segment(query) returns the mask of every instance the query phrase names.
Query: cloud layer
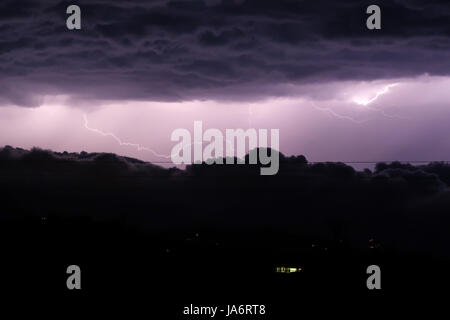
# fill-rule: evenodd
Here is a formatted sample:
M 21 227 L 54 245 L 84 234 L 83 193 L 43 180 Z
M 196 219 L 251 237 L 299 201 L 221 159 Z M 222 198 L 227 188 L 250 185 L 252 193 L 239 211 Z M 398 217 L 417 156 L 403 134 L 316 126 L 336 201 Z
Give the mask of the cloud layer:
M 378 1 L 382 11 L 382 30 L 370 31 L 365 27 L 367 1 L 346 0 L 342 1 L 247 0 L 237 1 L 112 1 L 76 1 L 82 11 L 82 31 L 68 31 L 65 24 L 68 1 L 47 1 L 6 0 L 0 6 L 0 103 L 24 106 L 36 106 L 41 104 L 43 95 L 65 94 L 84 101 L 92 99 L 174 101 L 198 99 L 231 100 L 255 100 L 275 96 L 292 95 L 291 85 L 344 80 L 368 80 L 407 77 L 428 73 L 432 75 L 448 75 L 450 71 L 450 28 L 449 24 L 450 6 L 447 1 Z

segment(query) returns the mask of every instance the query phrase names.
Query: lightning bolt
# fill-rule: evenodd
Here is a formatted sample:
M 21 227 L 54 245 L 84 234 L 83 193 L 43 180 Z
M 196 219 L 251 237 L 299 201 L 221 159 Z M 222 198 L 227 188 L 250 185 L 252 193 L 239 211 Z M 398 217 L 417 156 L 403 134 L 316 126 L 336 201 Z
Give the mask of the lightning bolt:
M 365 106 L 367 109 L 378 112 L 384 116 L 385 117 L 395 119 L 408 120 L 411 118 L 409 118 L 394 114 L 395 115 L 389 114 L 387 114 L 384 110 L 371 107 Z
M 252 120 L 253 112 L 252 107 L 249 103 L 248 108 L 248 123 L 249 127 L 252 127 Z
M 376 95 L 369 99 L 367 98 L 355 98 L 351 101 L 357 104 L 364 106 L 364 108 L 369 110 L 378 112 L 385 117 L 390 118 L 394 118 L 403 120 L 407 120 L 408 118 L 397 115 L 393 115 L 386 113 L 384 110 L 368 106 L 377 100 L 381 96 L 388 93 L 391 89 L 401 84 L 399 83 L 394 83 L 386 86 L 375 94 Z M 340 114 L 330 108 L 321 107 L 317 106 L 314 102 L 310 102 L 315 109 L 322 111 L 327 112 L 339 119 L 349 120 L 349 121 L 360 124 L 365 122 L 369 120 L 358 120 L 353 118 L 349 116 Z
M 109 132 L 104 132 L 98 129 L 93 128 L 89 127 L 88 119 L 86 114 L 83 114 L 84 123 L 84 127 L 88 130 L 104 137 L 110 137 L 114 139 L 120 146 L 129 146 L 135 148 L 139 151 L 146 151 L 151 153 L 157 157 L 168 159 L 172 158 L 171 157 L 170 155 L 160 154 L 150 148 L 142 146 L 138 143 L 124 142 L 118 137 L 113 133 Z
M 314 102 L 311 101 L 311 105 L 316 109 L 323 112 L 327 112 L 339 119 L 348 120 L 355 123 L 360 124 L 361 124 L 368 121 L 366 120 L 358 120 L 346 115 L 342 115 L 336 112 L 332 109 L 327 107 L 321 107 L 317 106 Z
M 357 98 L 353 99 L 353 102 L 359 105 L 363 105 L 366 109 L 374 111 L 381 113 L 384 117 L 393 118 L 404 120 L 408 120 L 408 118 L 400 116 L 401 115 L 395 115 L 387 114 L 384 110 L 368 106 L 377 100 L 381 95 L 387 94 L 390 90 L 391 89 L 401 84 L 399 83 L 394 83 L 386 86 L 381 90 L 377 92 L 373 98 L 369 99 L 365 99 Z
M 389 92 L 391 88 L 395 87 L 399 85 L 399 83 L 394 83 L 386 86 L 381 90 L 376 93 L 374 97 L 370 99 L 362 98 L 354 98 L 353 100 L 356 104 L 366 106 L 377 100 L 379 97 Z
M 160 154 L 150 148 L 141 145 L 137 143 L 127 142 L 123 141 L 112 132 L 104 132 L 100 130 L 95 128 L 91 128 L 89 125 L 88 119 L 86 114 L 83 114 L 84 124 L 85 129 L 100 135 L 104 137 L 110 137 L 114 139 L 120 146 L 127 146 L 135 148 L 139 151 L 146 151 L 151 153 L 157 157 L 168 159 L 171 159 L 171 155 Z M 191 147 L 198 144 L 203 145 L 203 142 L 197 142 L 184 145 L 187 147 Z M 224 139 L 225 143 L 232 146 L 233 149 L 235 145 L 231 143 L 228 139 Z

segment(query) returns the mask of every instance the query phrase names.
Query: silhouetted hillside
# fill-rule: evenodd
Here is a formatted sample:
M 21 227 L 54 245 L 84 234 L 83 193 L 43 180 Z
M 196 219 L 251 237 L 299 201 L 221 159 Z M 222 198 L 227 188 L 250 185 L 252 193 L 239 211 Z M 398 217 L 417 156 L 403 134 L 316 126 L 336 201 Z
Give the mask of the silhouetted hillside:
M 20 219 L 26 217 L 87 217 L 97 220 L 116 220 L 139 229 L 151 230 L 211 228 L 225 230 L 271 230 L 327 239 L 337 237 L 345 239 L 358 247 L 365 247 L 369 238 L 375 238 L 384 245 L 403 250 L 448 255 L 449 236 L 446 230 L 449 221 L 450 195 L 447 184 L 450 176 L 450 165 L 443 163 L 432 163 L 424 166 L 396 163 L 378 163 L 374 172 L 367 170 L 360 172 L 343 163 L 321 163 L 309 164 L 304 156 L 288 157 L 280 154 L 280 170 L 277 176 L 259 176 L 259 165 L 192 165 L 183 170 L 175 168 L 166 169 L 141 161 L 112 154 L 94 153 L 58 153 L 39 149 L 27 150 L 5 147 L 0 152 L 0 162 L 2 219 Z
M 77 308 L 86 308 L 91 303 L 105 302 L 109 309 L 113 301 L 127 309 L 141 299 L 145 299 L 144 310 L 163 319 L 178 319 L 182 306 L 199 301 L 227 304 L 236 301 L 267 304 L 273 319 L 298 313 L 298 301 L 303 301 L 302 306 L 325 315 L 334 311 L 321 305 L 345 305 L 350 301 L 361 308 L 398 305 L 398 296 L 432 295 L 447 282 L 450 236 L 448 232 L 450 196 L 447 185 L 449 165 L 440 163 L 418 166 L 397 163 L 377 165 L 375 171 L 365 170 L 360 172 L 343 163 L 308 163 L 304 156 L 290 157 L 280 156 L 280 170 L 277 176 L 260 176 L 259 165 L 192 165 L 183 170 L 163 168 L 137 160 L 103 153 L 58 153 L 36 149 L 29 151 L 5 146 L 0 152 L 0 192 L 1 198 L 0 241 L 2 245 L 2 288 L 11 295 L 15 291 L 21 298 L 25 292 L 45 301 L 65 301 L 72 306 L 76 297 Z M 374 263 L 382 268 L 382 295 L 367 291 L 366 268 Z M 82 291 L 69 292 L 65 286 L 67 265 L 78 264 L 82 270 Z M 294 266 L 303 268 L 299 274 L 283 275 L 274 272 L 278 266 Z

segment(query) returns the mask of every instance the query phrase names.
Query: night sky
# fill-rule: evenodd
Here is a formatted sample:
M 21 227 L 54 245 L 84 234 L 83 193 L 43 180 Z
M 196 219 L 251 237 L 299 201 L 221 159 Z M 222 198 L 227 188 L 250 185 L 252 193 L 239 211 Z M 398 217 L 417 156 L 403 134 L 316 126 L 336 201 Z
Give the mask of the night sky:
M 169 154 L 173 145 L 169 135 L 176 128 L 192 129 L 194 119 L 203 121 L 205 127 L 226 128 L 280 128 L 280 150 L 286 154 L 303 154 L 313 161 L 450 160 L 450 141 L 448 137 L 450 118 L 450 2 L 442 0 L 415 1 L 405 0 L 375 1 L 274 0 L 146 1 L 141 0 L 115 1 L 39 1 L 3 0 L 0 5 L 0 144 L 28 148 L 35 146 L 61 151 L 107 151 L 156 162 L 168 160 L 155 154 Z M 72 4 L 80 5 L 82 14 L 82 30 L 69 31 L 66 27 L 66 8 Z M 382 30 L 366 29 L 366 9 L 371 3 L 381 6 Z M 156 152 L 138 151 L 134 146 L 120 146 L 119 141 L 139 144 Z

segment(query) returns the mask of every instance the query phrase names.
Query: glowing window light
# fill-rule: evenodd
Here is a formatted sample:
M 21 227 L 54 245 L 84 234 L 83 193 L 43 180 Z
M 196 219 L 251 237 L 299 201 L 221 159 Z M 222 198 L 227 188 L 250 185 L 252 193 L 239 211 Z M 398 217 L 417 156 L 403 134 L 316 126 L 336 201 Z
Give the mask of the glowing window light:
M 297 273 L 302 271 L 302 268 L 290 267 L 276 267 L 276 272 L 279 273 Z

